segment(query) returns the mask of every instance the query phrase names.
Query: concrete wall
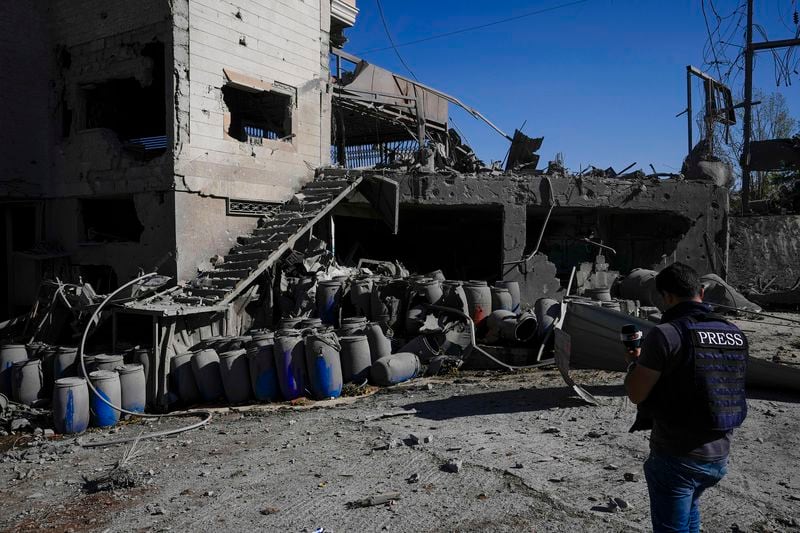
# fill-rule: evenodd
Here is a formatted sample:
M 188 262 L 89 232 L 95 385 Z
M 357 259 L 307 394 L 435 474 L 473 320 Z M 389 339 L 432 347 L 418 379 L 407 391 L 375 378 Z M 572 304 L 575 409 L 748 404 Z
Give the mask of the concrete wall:
M 51 109 L 55 126 L 53 167 L 47 195 L 59 197 L 100 194 L 111 194 L 170 189 L 172 184 L 172 159 L 168 152 L 155 160 L 145 160 L 122 148 L 120 140 L 113 131 L 103 128 L 86 129 L 84 88 L 90 84 L 125 78 L 134 78 L 144 85 L 152 84 L 154 65 L 151 59 L 142 55 L 142 47 L 155 41 L 163 43 L 166 52 L 171 49 L 171 17 L 168 3 L 162 0 L 144 0 L 140 2 L 89 0 L 57 0 L 48 3 L 48 16 L 51 45 L 50 53 L 55 59 Z M 61 117 L 66 109 L 72 112 L 70 134 L 64 139 L 61 135 Z M 170 84 L 165 84 L 164 99 L 168 102 L 172 90 Z M 172 70 L 165 61 L 164 73 L 169 80 Z M 165 134 L 172 136 L 169 122 Z
M 173 5 L 174 28 L 175 114 L 175 189 L 178 193 L 176 220 L 177 245 L 179 250 L 178 270 L 182 278 L 192 277 L 198 265 L 214 254 L 227 252 L 233 236 L 248 232 L 255 223 L 254 218 L 226 217 L 224 198 L 277 202 L 286 200 L 304 183 L 313 178 L 313 169 L 328 162 L 330 141 L 330 96 L 327 92 L 330 13 L 329 1 L 244 0 L 234 3 L 216 0 L 177 0 Z M 296 96 L 292 117 L 292 131 L 296 136 L 289 142 L 264 139 L 262 146 L 241 142 L 227 135 L 229 114 L 221 89 L 228 81 L 223 69 L 295 90 Z
M 730 270 L 728 280 L 732 285 L 742 288 L 760 288 L 775 278 L 770 288 L 775 289 L 792 287 L 800 277 L 800 216 L 794 215 L 755 217 L 731 217 L 731 237 L 729 266 Z
M 0 192 L 0 196 L 36 196 L 42 194 L 42 186 L 48 175 L 50 136 L 51 135 L 49 106 L 50 98 L 49 80 L 50 59 L 44 8 L 46 2 L 39 0 L 22 1 L 8 1 L 0 3 L 0 99 Z
M 226 200 L 221 198 L 207 197 L 192 193 L 175 192 L 175 230 L 177 237 L 177 278 L 186 280 L 194 278 L 199 267 L 207 267 L 210 257 L 216 254 L 225 255 L 235 243 L 238 236 L 250 233 L 256 225 L 256 219 L 252 217 L 226 215 Z
M 709 182 L 665 180 L 657 183 L 599 179 L 595 178 L 551 177 L 553 199 L 556 203 L 554 215 L 569 209 L 595 210 L 599 214 L 645 214 L 660 213 L 677 215 L 686 220 L 687 232 L 675 238 L 674 249 L 669 250 L 669 258 L 689 264 L 702 273 L 722 272 L 724 261 L 728 207 L 728 191 Z M 504 222 L 503 241 L 503 262 L 518 260 L 524 256 L 527 246 L 532 249 L 538 236 L 538 226 L 535 235 L 528 235 L 526 219 L 531 208 L 538 208 L 541 213 L 549 206 L 550 189 L 542 176 L 448 176 L 422 176 L 417 179 L 401 179 L 401 201 L 404 205 L 417 204 L 433 206 L 466 205 L 499 205 L 504 209 Z M 538 272 L 524 274 L 518 270 L 506 268 L 506 279 L 515 279 L 534 288 L 547 281 L 549 296 L 554 292 L 548 281 L 555 273 L 555 269 L 542 263 Z M 612 235 L 602 235 L 604 228 L 600 224 L 598 238 L 610 242 Z M 545 294 L 529 293 L 523 300 L 531 301 Z M 609 257 L 612 269 L 615 261 Z M 647 268 L 654 265 L 636 265 Z M 665 218 L 665 226 L 671 223 Z M 575 234 L 576 238 L 587 236 Z
M 146 192 L 132 195 L 139 221 L 144 228 L 139 242 L 95 243 L 86 242 L 80 218 L 79 198 L 50 199 L 45 202 L 45 223 L 48 228 L 48 239 L 59 243 L 71 256 L 71 263 L 77 267 L 84 265 L 109 265 L 114 271 L 120 284 L 136 277 L 141 269 L 146 272 L 151 271 L 157 266 L 160 273 L 173 276 L 176 270 L 173 243 L 175 238 L 174 220 L 173 216 L 175 205 L 173 193 Z
M 176 55 L 175 69 L 180 77 L 181 96 L 177 127 L 183 132 L 183 143 L 176 155 L 177 189 L 214 196 L 267 201 L 283 201 L 313 175 L 313 169 L 320 166 L 329 150 L 329 122 L 326 118 L 328 46 L 327 35 L 330 19 L 328 2 L 289 2 L 277 0 L 245 0 L 234 3 L 216 0 L 189 0 L 178 5 L 187 12 L 176 14 L 176 25 L 188 24 L 188 57 Z M 226 107 L 220 90 L 227 82 L 223 68 L 270 83 L 277 82 L 296 91 L 296 106 L 293 112 L 293 132 L 297 136 L 290 142 L 264 140 L 261 146 L 241 142 L 226 135 Z M 188 103 L 188 117 L 184 111 Z

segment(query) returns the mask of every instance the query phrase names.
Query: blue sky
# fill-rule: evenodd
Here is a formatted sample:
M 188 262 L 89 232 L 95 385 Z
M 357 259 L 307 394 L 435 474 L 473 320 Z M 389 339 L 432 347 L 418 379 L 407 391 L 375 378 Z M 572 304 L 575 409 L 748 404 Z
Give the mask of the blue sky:
M 707 33 L 699 0 L 588 0 L 580 4 L 463 34 L 399 48 L 400 53 L 421 81 L 472 104 L 509 134 L 526 120 L 525 134 L 545 137 L 540 168 L 558 152 L 564 152 L 567 167 L 576 170 L 589 164 L 604 168 L 610 166 L 620 170 L 634 161 L 645 170 L 651 162 L 661 172 L 677 171 L 686 153 L 686 119 L 674 117 L 686 107 L 685 65 L 702 66 Z M 570 0 L 507 0 L 491 2 L 468 0 L 382 0 L 390 30 L 397 44 L 562 4 Z M 389 46 L 375 0 L 357 0 L 360 11 L 356 26 L 348 31 L 346 50 L 403 75 L 409 75 L 392 50 L 370 51 Z M 479 156 L 486 161 L 503 159 L 509 143 L 485 125 L 451 105 L 451 114 Z M 790 13 L 800 7 L 799 0 L 756 0 L 756 21 L 764 26 L 770 39 L 790 38 L 794 29 Z M 773 60 L 762 52 L 756 64 L 756 89 L 784 93 L 794 115 L 800 117 L 800 74 L 794 74 L 792 87 L 776 87 Z M 718 12 L 723 16 L 736 10 L 739 0 L 714 0 Z M 743 33 L 734 34 L 734 45 L 744 41 Z M 731 58 L 739 51 L 730 46 Z

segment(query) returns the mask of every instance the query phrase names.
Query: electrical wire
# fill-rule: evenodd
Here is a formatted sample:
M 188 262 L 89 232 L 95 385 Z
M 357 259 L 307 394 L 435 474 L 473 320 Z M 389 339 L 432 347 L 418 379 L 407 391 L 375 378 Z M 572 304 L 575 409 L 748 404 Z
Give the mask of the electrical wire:
M 102 441 L 82 442 L 81 437 L 76 440 L 77 444 L 85 448 L 106 446 L 172 435 L 198 428 L 207 424 L 212 418 L 212 413 L 207 410 L 200 410 L 184 411 L 158 415 L 134 412 L 113 404 L 99 392 L 88 378 L 89 374 L 85 365 L 85 345 L 88 334 L 93 325 L 99 322 L 99 316 L 101 311 L 118 293 L 139 282 L 158 274 L 154 272 L 139 277 L 126 283 L 110 294 L 105 299 L 96 309 L 85 327 L 78 349 L 78 356 L 83 374 L 86 378 L 87 385 L 93 393 L 95 397 L 116 411 L 136 417 L 154 419 L 184 417 L 203 417 L 200 421 L 190 425 L 175 429 L 155 432 L 134 437 Z M 157 347 L 154 347 L 154 356 Z
M 575 1 L 564 3 L 514 16 L 496 20 L 491 22 L 433 35 L 426 37 L 386 47 L 376 48 L 363 51 L 355 55 L 361 55 L 409 46 L 444 38 L 501 24 L 522 19 L 549 12 L 585 3 L 591 0 L 575 0 Z
M 393 50 L 401 63 L 413 78 L 414 80 L 419 81 L 416 75 L 398 51 L 398 46 L 396 45 L 389 29 L 382 5 L 381 0 L 376 0 L 376 2 L 384 30 Z
M 713 39 L 705 6 L 707 0 L 701 0 L 701 10 L 703 15 L 709 41 L 709 42 L 713 42 Z M 717 54 L 716 47 L 712 45 L 712 51 L 714 59 L 714 64 L 716 68 L 718 76 L 721 80 L 722 74 L 719 60 Z
M 383 27 L 392 49 L 399 60 L 404 67 L 415 81 L 419 81 L 419 80 L 416 74 L 400 53 L 389 28 L 382 5 L 381 0 L 376 0 L 376 2 Z M 451 117 L 450 122 L 454 128 L 462 138 L 465 144 L 469 145 L 469 142 L 466 136 L 456 123 Z

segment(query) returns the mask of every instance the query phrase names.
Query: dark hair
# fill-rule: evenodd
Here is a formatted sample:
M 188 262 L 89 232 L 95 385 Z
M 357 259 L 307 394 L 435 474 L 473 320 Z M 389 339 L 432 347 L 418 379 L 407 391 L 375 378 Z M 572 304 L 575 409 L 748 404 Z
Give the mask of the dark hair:
M 676 262 L 662 270 L 655 278 L 656 284 L 656 289 L 661 293 L 669 293 L 680 298 L 691 298 L 700 295 L 701 284 L 697 272 L 689 266 L 679 262 Z

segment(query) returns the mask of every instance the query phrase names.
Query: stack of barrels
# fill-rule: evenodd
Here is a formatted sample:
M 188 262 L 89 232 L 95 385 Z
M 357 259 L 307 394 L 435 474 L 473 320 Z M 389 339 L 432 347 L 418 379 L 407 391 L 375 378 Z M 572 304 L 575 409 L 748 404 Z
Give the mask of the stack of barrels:
M 290 279 L 286 290 L 278 300 L 279 311 L 302 310 L 313 316 L 283 318 L 274 329 L 251 330 L 246 336 L 206 338 L 186 352 L 173 357 L 171 363 L 171 391 L 183 406 L 224 401 L 233 404 L 252 402 L 290 401 L 305 396 L 319 400 L 340 396 L 344 385 L 371 382 L 376 385 L 387 386 L 411 379 L 421 372 L 420 354 L 401 341 L 401 337 L 416 337 L 423 326 L 428 304 L 450 307 L 468 315 L 480 330 L 486 330 L 494 318 L 511 325 L 501 328 L 505 335 L 516 340 L 526 340 L 536 333 L 536 320 L 533 315 L 520 313 L 520 292 L 518 282 L 501 281 L 492 286 L 484 281 L 447 281 L 439 270 L 426 275 L 397 278 L 382 276 L 337 277 L 317 282 L 313 277 Z
M 0 344 L 0 393 L 11 397 L 14 401 L 33 406 L 52 404 L 54 427 L 60 433 L 82 433 L 90 424 L 99 427 L 108 427 L 116 424 L 120 416 L 117 406 L 133 413 L 144 412 L 147 400 L 145 370 L 143 364 L 132 362 L 126 363 L 124 354 L 104 354 L 84 355 L 82 365 L 76 347 L 60 346 L 49 346 L 38 342 L 27 345 L 19 344 Z M 97 391 L 90 394 L 87 378 Z

